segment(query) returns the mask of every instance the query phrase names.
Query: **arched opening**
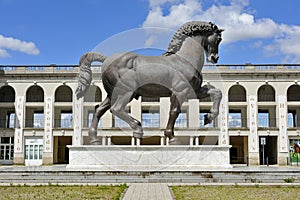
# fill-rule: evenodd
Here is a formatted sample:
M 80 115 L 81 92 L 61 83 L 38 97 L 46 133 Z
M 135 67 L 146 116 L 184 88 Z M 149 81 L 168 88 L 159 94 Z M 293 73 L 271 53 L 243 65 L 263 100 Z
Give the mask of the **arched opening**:
M 25 127 L 28 128 L 40 128 L 40 129 L 44 128 L 44 104 L 43 106 L 44 98 L 44 92 L 42 88 L 40 86 L 34 85 L 29 88 L 26 93 L 26 102 L 33 102 L 37 103 L 40 102 L 42 103 L 31 105 L 26 105 L 25 118 Z
M 201 98 L 200 97 L 199 102 L 211 102 L 211 98 L 210 95 L 207 96 L 203 98 Z M 209 84 L 210 85 L 204 85 L 201 87 L 206 87 L 210 89 L 214 89 L 215 87 Z
M 144 102 L 160 102 L 160 97 L 146 97 L 142 96 L 141 99 L 142 97 L 141 101 Z
M 102 100 L 102 94 L 100 88 L 96 86 L 90 86 L 89 90 L 87 92 L 84 96 L 84 102 L 101 102 Z
M 73 97 L 71 88 L 68 86 L 63 85 L 63 86 L 58 87 L 55 92 L 55 102 L 72 102 L 72 97 Z
M 289 87 L 287 93 L 287 101 L 300 101 L 300 86 L 298 85 L 293 85 Z
M 0 103 L 8 104 L 10 105 L 0 106 L 0 128 L 15 128 L 15 108 L 13 103 L 15 102 L 15 90 L 10 86 L 4 86 L 0 88 Z M 8 159 L 10 158 L 8 157 L 7 157 Z
M 295 105 L 288 105 L 288 127 L 291 128 L 296 128 L 300 127 L 300 108 L 298 103 Z M 287 101 L 290 102 L 295 102 L 293 103 L 299 102 L 300 104 L 300 86 L 298 85 L 293 85 L 289 87 L 287 91 Z
M 269 85 L 265 85 L 261 86 L 258 90 L 258 101 L 261 102 L 275 101 L 275 91 L 273 87 Z
M 229 102 L 246 102 L 246 91 L 244 87 L 240 85 L 235 85 L 233 86 L 229 89 L 228 94 Z
M 43 89 L 39 86 L 35 86 L 37 85 L 33 86 L 32 86 L 27 90 L 26 95 L 26 102 L 44 102 L 44 93 Z
M 3 86 L 2 88 L 1 86 L 0 93 L 0 102 L 15 102 L 15 93 L 14 89 L 10 86 Z

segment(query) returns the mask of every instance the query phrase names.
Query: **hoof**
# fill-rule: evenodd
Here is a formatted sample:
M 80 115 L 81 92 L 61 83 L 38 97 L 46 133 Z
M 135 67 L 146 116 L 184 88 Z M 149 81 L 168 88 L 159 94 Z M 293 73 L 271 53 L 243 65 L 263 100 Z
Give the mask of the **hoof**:
M 101 141 L 97 139 L 93 140 L 91 140 L 90 143 L 92 145 L 101 145 Z
M 205 114 L 204 119 L 204 125 L 205 125 L 209 124 L 213 121 L 209 119 L 207 114 L 206 116 Z
M 143 138 L 143 134 L 145 133 L 142 132 L 133 132 L 133 137 L 141 139 Z
M 168 129 L 164 131 L 164 135 L 169 138 L 173 138 L 174 137 L 174 133 L 173 130 L 169 129 Z
M 169 141 L 169 145 L 181 145 L 181 143 L 178 139 L 174 137 L 175 138 L 170 139 Z

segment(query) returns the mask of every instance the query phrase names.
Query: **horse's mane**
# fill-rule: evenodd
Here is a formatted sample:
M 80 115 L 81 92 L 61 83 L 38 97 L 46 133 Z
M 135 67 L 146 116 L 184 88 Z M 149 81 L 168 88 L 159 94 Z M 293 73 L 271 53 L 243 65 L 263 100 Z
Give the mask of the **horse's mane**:
M 170 55 L 175 54 L 180 48 L 183 42 L 186 38 L 191 36 L 203 34 L 211 32 L 219 28 L 214 24 L 212 22 L 192 21 L 193 22 L 188 22 L 183 25 L 177 30 L 172 38 L 172 39 L 167 50 L 163 55 L 167 56 Z

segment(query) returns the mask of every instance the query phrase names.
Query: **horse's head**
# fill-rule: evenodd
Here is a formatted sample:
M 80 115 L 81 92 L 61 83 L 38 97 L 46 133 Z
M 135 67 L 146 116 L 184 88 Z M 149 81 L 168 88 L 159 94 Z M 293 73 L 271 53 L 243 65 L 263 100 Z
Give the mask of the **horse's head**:
M 207 62 L 210 62 L 214 64 L 218 62 L 219 57 L 218 55 L 218 51 L 219 45 L 222 39 L 221 34 L 224 30 L 225 29 L 220 29 L 215 25 L 211 23 L 212 27 L 212 31 L 208 33 L 208 35 L 205 40 L 204 43 L 204 48 Z

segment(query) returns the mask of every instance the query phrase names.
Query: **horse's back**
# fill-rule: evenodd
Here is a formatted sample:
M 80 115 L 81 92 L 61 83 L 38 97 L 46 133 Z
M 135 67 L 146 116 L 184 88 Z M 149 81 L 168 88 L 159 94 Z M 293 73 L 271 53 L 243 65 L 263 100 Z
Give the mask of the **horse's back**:
M 123 84 L 129 88 L 139 96 L 170 96 L 171 92 L 177 85 L 184 88 L 186 84 L 189 87 L 197 85 L 201 86 L 202 78 L 194 67 L 184 61 L 176 56 L 147 56 L 129 52 L 113 54 L 105 60 L 102 66 L 102 80 L 105 88 L 110 98 L 117 84 L 121 86 Z

